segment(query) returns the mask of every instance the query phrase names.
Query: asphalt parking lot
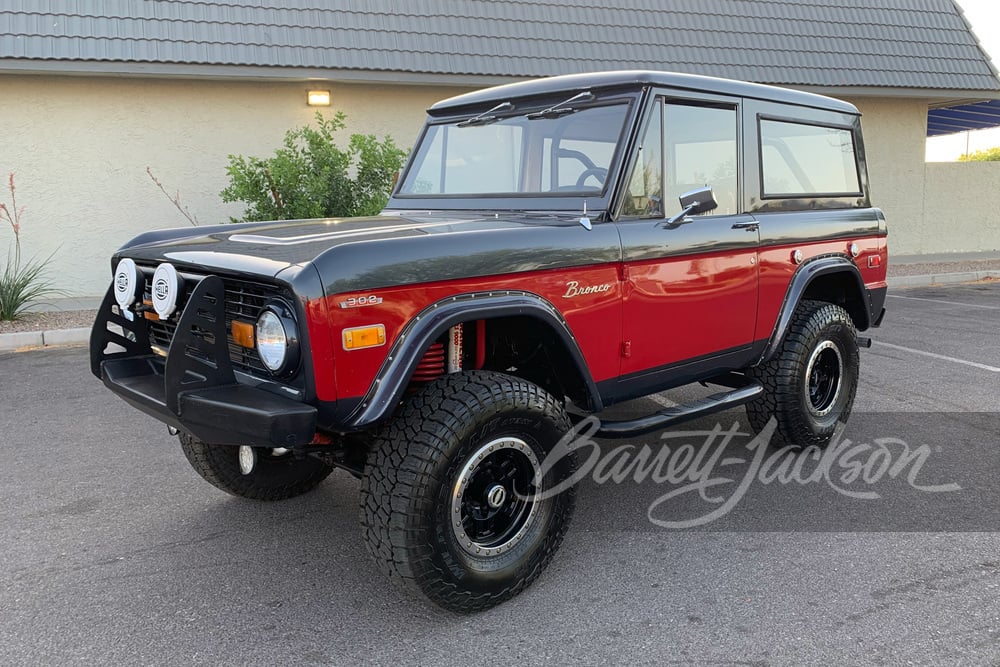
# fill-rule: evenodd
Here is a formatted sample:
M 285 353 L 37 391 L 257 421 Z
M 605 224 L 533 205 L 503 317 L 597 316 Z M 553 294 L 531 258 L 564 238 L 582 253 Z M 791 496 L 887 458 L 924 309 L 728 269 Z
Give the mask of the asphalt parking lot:
M 420 664 L 533 664 L 559 662 L 702 665 L 831 664 L 1000 664 L 1000 521 L 993 483 L 1000 471 L 1000 344 L 1000 283 L 895 290 L 888 300 L 889 314 L 871 349 L 862 351 L 861 386 L 846 437 L 869 444 L 882 437 L 926 447 L 923 468 L 914 473 L 916 457 L 901 462 L 897 477 L 870 482 L 842 477 L 808 484 L 757 483 L 717 520 L 697 523 L 720 506 L 694 492 L 679 496 L 679 507 L 664 523 L 688 521 L 687 528 L 651 524 L 651 505 L 665 490 L 651 483 L 583 481 L 573 527 L 553 565 L 528 592 L 489 612 L 465 618 L 435 611 L 399 594 L 370 564 L 357 525 L 358 482 L 339 471 L 308 496 L 276 504 L 258 504 L 226 496 L 197 477 L 164 427 L 123 404 L 90 376 L 84 347 L 0 354 L 0 432 L 7 450 L 0 485 L 0 664 L 347 664 L 361 662 Z M 690 426 L 702 434 L 744 418 L 738 410 Z M 731 452 L 753 453 L 740 443 Z

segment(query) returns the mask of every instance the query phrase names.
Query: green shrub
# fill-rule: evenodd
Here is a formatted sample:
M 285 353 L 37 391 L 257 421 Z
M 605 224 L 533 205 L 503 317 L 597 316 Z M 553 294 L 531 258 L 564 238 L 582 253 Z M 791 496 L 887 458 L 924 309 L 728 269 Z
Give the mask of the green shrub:
M 976 151 L 970 154 L 965 154 L 959 157 L 958 160 L 964 162 L 985 162 L 1000 161 L 1000 146 L 988 149 Z
M 220 193 L 224 202 L 245 202 L 243 218 L 232 218 L 233 222 L 374 215 L 380 212 L 386 204 L 395 177 L 402 165 L 407 153 L 398 148 L 390 136 L 379 140 L 373 135 L 351 135 L 346 151 L 334 143 L 335 133 L 345 127 L 345 116 L 341 111 L 330 119 L 317 111 L 316 118 L 318 127 L 305 126 L 287 131 L 282 145 L 271 158 L 261 158 L 230 155 L 227 170 L 231 183 Z
M 26 261 L 22 259 L 20 241 L 21 223 L 24 207 L 18 207 L 16 201 L 14 174 L 10 173 L 8 182 L 11 204 L 9 208 L 4 202 L 0 202 L 0 222 L 6 221 L 10 226 L 14 235 L 13 253 L 9 248 L 6 265 L 0 275 L 0 320 L 14 320 L 29 306 L 51 296 L 63 293 L 52 287 L 52 282 L 46 277 L 47 266 L 51 257 L 40 261 L 35 258 Z

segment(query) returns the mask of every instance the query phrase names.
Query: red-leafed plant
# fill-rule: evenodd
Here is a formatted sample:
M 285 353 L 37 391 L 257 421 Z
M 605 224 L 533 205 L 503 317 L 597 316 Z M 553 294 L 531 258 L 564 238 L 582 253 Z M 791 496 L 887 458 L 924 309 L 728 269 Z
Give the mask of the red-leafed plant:
M 7 222 L 14 234 L 13 250 L 8 249 L 7 262 L 0 276 L 0 320 L 14 320 L 29 306 L 51 296 L 59 294 L 46 275 L 47 266 L 51 256 L 42 261 L 32 258 L 23 262 L 20 243 L 21 221 L 25 208 L 17 206 L 15 189 L 14 174 L 10 173 L 8 183 L 10 195 L 10 206 L 0 200 L 0 222 Z

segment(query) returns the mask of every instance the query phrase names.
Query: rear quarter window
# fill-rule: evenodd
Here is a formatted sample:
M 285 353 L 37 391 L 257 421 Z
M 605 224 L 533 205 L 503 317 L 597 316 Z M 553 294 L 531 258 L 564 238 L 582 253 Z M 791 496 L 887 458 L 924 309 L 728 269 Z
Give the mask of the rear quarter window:
M 853 131 L 850 129 L 760 118 L 759 123 L 762 192 L 763 198 L 860 196 L 861 192 Z

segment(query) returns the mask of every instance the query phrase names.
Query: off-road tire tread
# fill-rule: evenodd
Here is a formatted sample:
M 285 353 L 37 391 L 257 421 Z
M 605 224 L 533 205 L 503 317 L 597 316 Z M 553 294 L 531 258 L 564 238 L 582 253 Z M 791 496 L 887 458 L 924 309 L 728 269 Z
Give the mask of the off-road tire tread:
M 333 471 L 332 467 L 317 459 L 300 459 L 295 462 L 301 473 L 291 480 L 284 483 L 264 483 L 259 478 L 255 479 L 253 475 L 245 476 L 240 473 L 238 466 L 234 468 L 231 459 L 231 447 L 207 444 L 184 433 L 180 433 L 179 438 L 183 452 L 191 465 L 198 474 L 212 485 L 229 494 L 248 499 L 263 501 L 277 501 L 289 499 L 311 491 Z
M 829 442 L 829 435 L 813 434 L 799 406 L 799 396 L 793 389 L 796 379 L 805 372 L 811 350 L 810 342 L 825 328 L 831 325 L 846 327 L 849 340 L 856 341 L 857 332 L 849 314 L 839 305 L 824 301 L 804 300 L 797 307 L 788 331 L 777 352 L 769 362 L 749 370 L 748 374 L 764 385 L 764 393 L 746 406 L 749 423 L 755 432 L 763 430 L 772 416 L 777 417 L 777 427 L 772 438 L 772 445 L 779 446 L 806 447 L 812 445 L 823 447 Z M 845 364 L 853 363 L 856 377 L 859 360 L 856 343 L 847 353 Z M 848 413 L 853 404 L 857 381 L 848 388 L 849 393 L 846 403 Z
M 420 495 L 424 487 L 419 480 L 429 476 L 444 453 L 442 443 L 457 436 L 475 415 L 495 414 L 505 405 L 526 400 L 539 407 L 566 432 L 571 426 L 562 404 L 537 385 L 505 374 L 486 371 L 471 371 L 447 375 L 425 386 L 408 400 L 390 423 L 375 436 L 362 480 L 360 521 L 366 546 L 380 568 L 396 583 L 416 595 L 454 612 L 467 613 L 485 610 L 513 597 L 530 585 L 548 565 L 564 538 L 574 506 L 573 488 L 563 492 L 566 502 L 557 506 L 541 557 L 532 569 L 499 592 L 474 594 L 457 588 L 442 577 L 433 561 L 431 541 L 414 535 L 414 527 L 433 511 L 434 498 Z

